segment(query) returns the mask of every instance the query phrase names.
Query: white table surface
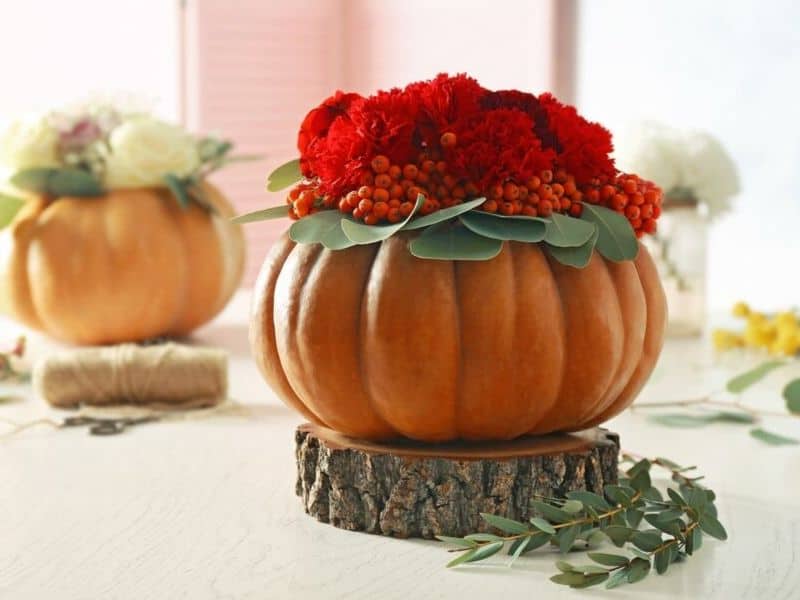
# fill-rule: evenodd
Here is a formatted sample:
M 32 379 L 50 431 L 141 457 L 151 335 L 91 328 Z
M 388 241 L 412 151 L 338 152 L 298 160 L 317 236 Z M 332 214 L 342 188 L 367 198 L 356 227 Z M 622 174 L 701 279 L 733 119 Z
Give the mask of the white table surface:
M 698 465 L 719 497 L 720 517 L 731 536 L 726 544 L 709 540 L 689 562 L 674 566 L 666 577 L 652 575 L 643 583 L 614 590 L 573 591 L 548 582 L 556 556 L 539 552 L 519 560 L 510 570 L 501 556 L 471 567 L 445 570 L 449 556 L 437 542 L 394 539 L 339 530 L 306 516 L 294 494 L 293 430 L 301 419 L 281 404 L 262 381 L 248 354 L 246 327 L 248 296 L 242 292 L 215 323 L 197 333 L 196 342 L 223 346 L 231 352 L 231 397 L 248 408 L 244 414 L 144 425 L 112 438 L 88 436 L 85 430 L 31 429 L 0 441 L 0 599 L 307 599 L 510 598 L 612 597 L 625 598 L 783 599 L 800 598 L 800 447 L 768 447 L 749 437 L 745 427 L 720 424 L 698 429 L 670 429 L 648 423 L 644 411 L 628 411 L 607 425 L 620 433 L 624 449 Z M 706 344 L 699 341 L 670 341 L 640 402 L 684 398 L 716 389 L 747 360 L 741 357 L 714 365 Z M 24 421 L 54 413 L 25 386 L 0 385 L 0 397 L 12 393 L 20 398 L 0 405 L 0 418 Z M 779 385 L 788 375 L 784 370 L 748 395 L 748 401 L 777 408 Z M 800 436 L 799 422 L 775 419 L 764 424 L 774 430 Z M 52 349 L 53 343 L 32 334 L 29 353 L 33 360 Z M 21 329 L 0 319 L 0 340 L 10 340 Z

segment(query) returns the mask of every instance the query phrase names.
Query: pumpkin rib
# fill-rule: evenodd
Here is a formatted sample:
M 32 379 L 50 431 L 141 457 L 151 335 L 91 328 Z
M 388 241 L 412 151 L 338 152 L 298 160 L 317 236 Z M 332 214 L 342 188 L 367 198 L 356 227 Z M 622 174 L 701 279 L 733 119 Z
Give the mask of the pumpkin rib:
M 649 378 L 660 354 L 666 325 L 667 311 L 666 297 L 655 265 L 649 253 L 644 246 L 640 244 L 639 254 L 633 262 L 639 276 L 645 296 L 646 314 L 645 336 L 640 360 L 630 379 L 616 401 L 607 408 L 599 415 L 587 423 L 587 427 L 595 426 L 617 415 L 627 408 L 637 396 Z
M 566 351 L 564 379 L 556 405 L 536 431 L 540 433 L 562 430 L 580 420 L 587 414 L 586 398 L 599 398 L 608 388 L 613 377 L 612 368 L 616 368 L 622 349 L 619 321 L 615 326 L 608 322 L 610 313 L 616 315 L 616 321 L 621 320 L 618 306 L 615 314 L 606 308 L 616 294 L 610 283 L 610 277 L 599 254 L 594 252 L 588 265 L 582 270 L 560 264 L 548 255 L 548 261 L 553 271 L 564 306 L 565 317 L 564 340 Z
M 275 244 L 266 258 L 259 273 L 255 287 L 255 295 L 252 302 L 251 313 L 251 325 L 249 331 L 250 343 L 257 366 L 266 380 L 279 394 L 283 401 L 306 418 L 319 425 L 327 424 L 310 410 L 291 388 L 277 352 L 276 334 L 274 324 L 274 307 L 275 287 L 279 276 L 290 253 L 296 245 L 285 233 Z
M 452 269 L 445 261 L 421 260 L 410 254 L 407 247 L 408 233 L 389 237 L 382 243 L 377 255 L 365 296 L 366 306 L 365 352 L 366 386 L 373 399 L 376 410 L 389 425 L 404 436 L 430 442 L 454 439 L 457 434 L 452 422 L 454 400 L 453 388 L 455 375 L 456 348 L 453 339 L 453 302 Z
M 368 320 L 366 315 L 367 299 L 367 292 L 372 276 L 373 269 L 379 252 L 384 243 L 380 243 L 375 249 L 369 262 L 363 284 L 359 296 L 359 303 L 356 322 L 356 358 L 358 366 L 358 378 L 359 384 L 367 400 L 367 405 L 371 412 L 371 416 L 382 424 L 392 437 L 399 435 L 398 431 L 386 420 L 377 408 L 374 399 L 367 382 L 368 375 L 364 358 L 365 352 L 365 331 Z M 374 436 L 368 437 L 382 437 L 378 431 Z
M 511 246 L 513 250 L 512 258 L 515 287 L 516 318 L 514 328 L 514 340 L 523 341 L 527 351 L 525 355 L 529 366 L 516 370 L 517 386 L 521 388 L 521 398 L 527 397 L 528 410 L 524 425 L 520 422 L 519 435 L 534 431 L 554 407 L 560 394 L 565 366 L 565 347 L 552 341 L 564 338 L 564 309 L 555 279 L 545 255 L 539 246 L 521 242 L 512 242 Z
M 623 335 L 623 350 L 620 363 L 614 373 L 612 384 L 598 403 L 591 416 L 584 419 L 584 423 L 590 421 L 598 415 L 603 413 L 617 398 L 627 384 L 641 359 L 644 342 L 647 319 L 647 307 L 642 283 L 637 270 L 631 261 L 619 262 L 610 262 L 606 263 L 616 294 L 622 317 Z M 580 429 L 582 425 L 575 429 Z
M 308 275 L 321 254 L 322 245 L 295 244 L 279 272 L 275 286 L 275 300 L 273 300 L 273 321 L 275 329 L 276 355 L 287 382 L 294 395 L 298 397 L 307 410 L 313 414 L 327 427 L 327 423 L 321 412 L 315 405 L 314 399 L 306 397 L 302 394 L 302 388 L 298 386 L 297 381 L 301 381 L 306 374 L 297 348 L 298 340 L 296 334 L 300 311 L 299 305 L 303 300 L 303 287 L 308 279 Z M 279 309 L 283 313 L 278 315 Z

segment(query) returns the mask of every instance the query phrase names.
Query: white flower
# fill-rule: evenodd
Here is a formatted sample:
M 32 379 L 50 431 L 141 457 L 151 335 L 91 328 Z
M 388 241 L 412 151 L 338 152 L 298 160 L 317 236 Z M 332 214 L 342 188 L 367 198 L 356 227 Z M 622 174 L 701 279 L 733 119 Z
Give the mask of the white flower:
M 655 122 L 645 122 L 637 125 L 617 145 L 617 161 L 620 168 L 655 182 L 664 191 L 667 204 L 670 195 L 689 195 L 705 206 L 709 218 L 713 219 L 730 209 L 730 199 L 740 191 L 738 173 L 732 160 L 716 138 L 705 132 L 681 131 Z
M 40 117 L 14 121 L 0 138 L 0 164 L 11 172 L 33 167 L 54 167 L 59 165 L 58 152 L 58 132 L 50 126 L 46 119 Z
M 181 128 L 149 117 L 140 116 L 124 122 L 113 130 L 109 139 L 110 152 L 106 159 L 106 185 L 110 188 L 143 187 L 164 185 L 163 178 L 168 172 L 183 178 L 197 168 L 200 161 L 195 140 Z

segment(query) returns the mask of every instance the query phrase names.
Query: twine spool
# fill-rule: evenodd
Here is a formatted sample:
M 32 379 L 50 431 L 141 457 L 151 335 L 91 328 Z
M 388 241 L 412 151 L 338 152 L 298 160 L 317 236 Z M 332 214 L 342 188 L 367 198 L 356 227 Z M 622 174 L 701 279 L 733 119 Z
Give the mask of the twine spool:
M 171 343 L 151 346 L 140 346 L 132 344 L 71 350 L 57 353 L 38 362 L 33 371 L 34 390 L 52 406 L 72 409 L 80 405 L 109 406 L 122 404 L 176 408 L 191 408 L 216 405 L 225 399 L 227 394 L 227 353 L 217 349 L 192 347 Z

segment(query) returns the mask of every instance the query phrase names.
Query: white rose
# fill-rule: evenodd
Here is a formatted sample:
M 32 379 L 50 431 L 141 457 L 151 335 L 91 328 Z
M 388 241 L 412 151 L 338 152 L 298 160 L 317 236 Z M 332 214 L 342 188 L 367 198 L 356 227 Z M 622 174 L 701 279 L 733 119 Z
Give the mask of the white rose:
M 0 138 L 0 164 L 12 172 L 32 167 L 53 167 L 59 165 L 57 149 L 58 143 L 58 132 L 43 118 L 20 120 L 12 123 Z
M 110 136 L 110 153 L 106 160 L 106 185 L 111 188 L 162 186 L 164 174 L 172 173 L 180 177 L 188 175 L 199 165 L 199 156 L 195 140 L 180 127 L 147 117 L 139 117 L 122 124 L 114 129 Z

